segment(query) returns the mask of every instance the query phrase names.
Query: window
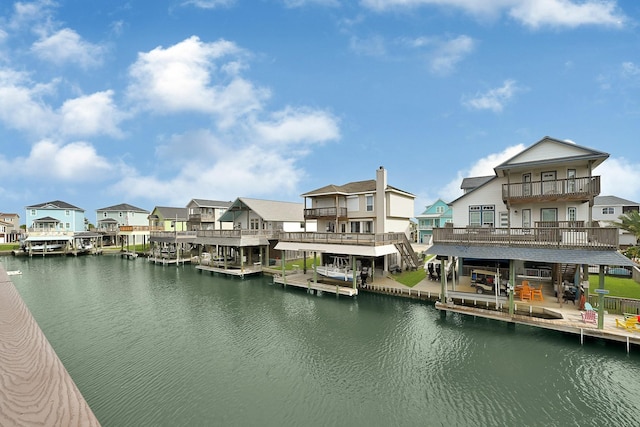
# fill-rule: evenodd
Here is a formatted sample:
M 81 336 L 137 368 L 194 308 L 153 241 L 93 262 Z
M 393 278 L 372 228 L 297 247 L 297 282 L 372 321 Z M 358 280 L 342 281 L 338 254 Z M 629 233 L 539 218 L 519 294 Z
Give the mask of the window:
M 351 233 L 359 233 L 360 231 L 360 222 L 355 221 L 350 223 L 351 225 L 350 224 L 351 229 Z
M 68 210 L 66 210 L 65 213 L 66 216 L 70 216 L 70 211 Z
M 36 215 L 36 210 L 34 209 L 31 210 L 31 215 L 34 216 Z
M 522 225 L 523 229 L 529 229 L 531 226 L 531 210 L 529 209 L 523 209 L 522 212 Z
M 576 221 L 577 213 L 577 209 L 574 207 L 569 207 L 567 213 L 567 217 L 568 221 Z
M 105 212 L 107 211 L 103 212 L 103 218 L 107 218 L 107 212 Z
M 608 215 L 609 214 L 614 214 L 614 208 L 612 207 L 604 207 L 606 208 L 602 208 L 602 214 Z
M 255 218 L 251 218 L 253 219 L 250 219 L 250 230 L 259 230 L 259 219 Z
M 557 223 L 557 209 L 555 208 L 545 208 L 541 209 L 541 221 L 547 223 L 545 226 L 557 226 L 557 224 L 548 224 L 550 223 Z
M 371 221 L 366 221 L 364 222 L 363 223 L 363 232 L 366 233 L 373 233 L 373 222 Z
M 366 195 L 366 211 L 368 212 L 372 212 L 374 208 L 374 199 L 373 195 Z
M 576 170 L 574 169 L 568 169 L 567 172 L 567 192 L 570 193 L 574 193 L 576 190 Z
M 502 211 L 499 213 L 500 217 L 500 227 L 502 228 L 506 228 L 509 226 L 508 217 L 508 212 L 506 211 Z
M 119 217 L 122 218 L 123 216 L 123 212 L 119 212 Z
M 476 227 L 493 227 L 495 224 L 495 205 L 476 205 L 469 207 L 469 226 Z
M 65 225 L 66 229 L 70 229 L 70 223 L 67 222 Z
M 436 208 L 436 212 L 437 214 L 441 214 L 444 213 L 444 207 L 442 206 L 437 206 Z

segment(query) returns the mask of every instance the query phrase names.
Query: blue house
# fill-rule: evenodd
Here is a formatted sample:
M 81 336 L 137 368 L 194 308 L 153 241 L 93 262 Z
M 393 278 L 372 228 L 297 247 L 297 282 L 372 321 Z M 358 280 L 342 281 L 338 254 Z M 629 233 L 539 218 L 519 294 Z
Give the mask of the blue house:
M 44 234 L 51 233 L 72 235 L 78 232 L 82 232 L 86 230 L 84 210 L 62 201 L 57 200 L 25 207 L 26 213 L 25 221 L 28 233 L 39 233 Z
M 432 242 L 433 228 L 440 228 L 444 227 L 446 223 L 451 223 L 453 220 L 453 210 L 448 204 L 439 198 L 436 202 L 429 206 L 427 206 L 424 212 L 416 217 L 418 221 L 418 243 L 428 244 Z

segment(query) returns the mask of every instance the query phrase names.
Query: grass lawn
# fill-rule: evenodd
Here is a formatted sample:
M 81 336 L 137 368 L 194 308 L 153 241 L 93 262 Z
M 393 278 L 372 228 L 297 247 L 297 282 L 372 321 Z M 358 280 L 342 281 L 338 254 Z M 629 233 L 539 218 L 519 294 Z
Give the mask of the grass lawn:
M 629 278 L 624 278 L 609 276 L 605 276 L 604 288 L 610 291 L 609 292 L 608 296 L 627 298 L 640 299 L 640 284 Z M 589 293 L 594 294 L 594 289 L 599 288 L 599 276 L 591 274 L 589 277 L 590 286 Z
M 19 249 L 19 243 L 3 243 L 5 244 L 0 244 L 0 251 L 9 251 Z
M 426 278 L 426 272 L 423 267 L 413 271 L 404 271 L 400 273 L 392 275 L 393 279 L 402 284 L 409 287 L 413 287 L 421 281 Z

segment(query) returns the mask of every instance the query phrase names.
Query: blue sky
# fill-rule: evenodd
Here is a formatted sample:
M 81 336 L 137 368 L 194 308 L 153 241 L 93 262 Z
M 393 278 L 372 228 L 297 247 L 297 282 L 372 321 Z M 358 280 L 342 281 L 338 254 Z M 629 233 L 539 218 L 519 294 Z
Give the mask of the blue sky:
M 416 214 L 439 198 L 449 201 L 459 196 L 462 177 L 493 174 L 493 167 L 545 136 L 568 140 L 612 155 L 594 173 L 602 176 L 602 195 L 614 195 L 640 202 L 640 161 L 638 154 L 640 124 L 640 1 L 552 0 L 252 0 L 121 1 L 111 0 L 43 0 L 0 3 L 0 211 L 24 214 L 24 206 L 59 199 L 86 210 L 86 217 L 95 222 L 95 210 L 125 202 L 151 211 L 155 205 L 184 206 L 193 198 L 228 200 L 243 197 L 302 202 L 300 194 L 326 185 L 373 179 L 378 166 L 387 168 L 389 184 L 416 195 Z

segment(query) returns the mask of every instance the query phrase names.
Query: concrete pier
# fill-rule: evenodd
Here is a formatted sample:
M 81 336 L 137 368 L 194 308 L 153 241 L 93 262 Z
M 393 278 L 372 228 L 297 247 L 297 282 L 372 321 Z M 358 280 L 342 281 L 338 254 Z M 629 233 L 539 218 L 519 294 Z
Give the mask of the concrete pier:
M 28 309 L 22 300 L 17 290 L 4 269 L 0 266 L 0 426 L 99 426 L 100 424 Z

